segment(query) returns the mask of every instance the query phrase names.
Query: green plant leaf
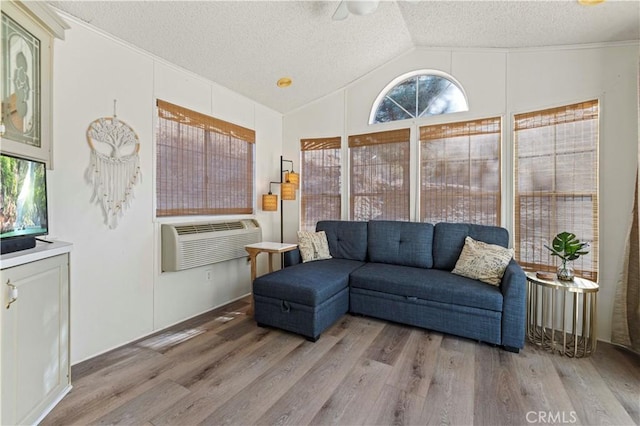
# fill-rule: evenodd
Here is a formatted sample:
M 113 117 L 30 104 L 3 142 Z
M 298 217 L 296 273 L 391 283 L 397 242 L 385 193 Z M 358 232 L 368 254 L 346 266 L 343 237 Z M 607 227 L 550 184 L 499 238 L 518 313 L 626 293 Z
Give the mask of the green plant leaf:
M 575 234 L 568 232 L 561 232 L 555 236 L 552 242 L 552 247 L 545 245 L 545 247 L 551 251 L 551 254 L 559 257 L 565 261 L 572 261 L 577 259 L 582 255 L 588 254 L 588 250 L 584 249 L 588 247 L 588 243 L 582 242 L 577 238 Z

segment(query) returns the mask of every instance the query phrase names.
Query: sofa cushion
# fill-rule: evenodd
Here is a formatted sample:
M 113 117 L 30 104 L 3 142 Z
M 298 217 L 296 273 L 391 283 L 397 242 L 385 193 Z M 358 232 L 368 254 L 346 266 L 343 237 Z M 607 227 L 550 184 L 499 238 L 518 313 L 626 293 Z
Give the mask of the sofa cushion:
M 319 221 L 316 226 L 316 231 L 325 231 L 328 240 L 330 253 L 333 258 L 345 259 L 363 261 L 367 258 L 367 222 L 351 221 Z
M 302 231 L 298 231 L 298 245 L 301 255 L 302 261 L 307 262 L 319 260 L 330 259 L 331 257 L 329 250 L 327 238 L 324 231 L 316 232 Z
M 433 267 L 440 270 L 452 271 L 462 251 L 465 242 L 465 238 L 469 236 L 475 240 L 504 247 L 508 247 L 509 239 L 508 231 L 504 228 L 493 226 L 481 225 L 462 223 L 449 223 L 443 222 L 435 225 L 434 229 L 433 248 Z
M 368 263 L 351 273 L 350 284 L 351 288 L 358 288 L 392 294 L 405 297 L 409 300 L 414 299 L 420 299 L 502 312 L 502 294 L 499 288 L 487 285 L 479 281 L 453 274 L 449 272 L 435 269 L 427 269 L 404 266 L 375 263 Z
M 350 273 L 364 264 L 362 262 L 343 259 L 328 259 L 294 265 L 256 278 L 253 283 L 253 293 L 255 294 L 311 306 L 316 306 L 348 286 Z
M 428 268 L 433 266 L 432 250 L 433 230 L 433 225 L 428 223 L 393 221 L 368 221 L 368 247 L 369 261 L 374 262 Z
M 452 273 L 481 281 L 496 286 L 500 285 L 503 276 L 506 268 L 514 254 L 514 250 L 505 248 L 494 244 L 489 244 L 466 237 L 464 247 Z

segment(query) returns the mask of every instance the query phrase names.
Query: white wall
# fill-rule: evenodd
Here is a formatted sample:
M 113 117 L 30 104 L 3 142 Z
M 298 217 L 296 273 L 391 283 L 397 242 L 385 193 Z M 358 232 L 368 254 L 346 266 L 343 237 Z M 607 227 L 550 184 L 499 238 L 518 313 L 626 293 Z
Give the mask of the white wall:
M 172 219 L 155 220 L 155 200 L 154 139 L 155 99 L 158 98 L 256 130 L 256 196 L 263 193 L 270 174 L 277 175 L 282 136 L 282 115 L 218 85 L 187 72 L 115 39 L 71 18 L 66 17 L 71 26 L 64 41 L 56 40 L 54 68 L 54 169 L 48 175 L 51 236 L 74 244 L 71 260 L 71 362 L 76 363 L 167 326 L 234 300 L 249 292 L 249 267 L 245 258 L 175 273 L 160 273 L 160 224 Z M 117 99 L 117 116 L 135 129 L 141 142 L 140 153 L 142 180 L 134 189 L 135 198 L 115 229 L 108 229 L 104 222 L 101 207 L 91 202 L 92 188 L 83 178 L 89 163 L 90 150 L 85 137 L 87 126 L 97 118 L 113 115 L 113 99 Z M 257 204 L 255 218 L 262 224 L 264 240 L 279 238 L 279 219 L 278 215 L 263 213 Z M 205 269 L 213 269 L 213 282 L 206 282 Z M 266 271 L 266 259 L 260 259 L 259 270 Z M 225 219 L 229 217 L 199 218 L 194 219 Z
M 609 45 L 516 50 L 490 49 L 475 50 L 415 49 L 368 74 L 342 90 L 286 115 L 284 119 L 284 151 L 299 159 L 299 139 L 326 136 L 342 136 L 344 148 L 347 135 L 388 129 L 484 117 L 503 116 L 503 201 L 513 199 L 513 151 L 511 125 L 513 114 L 595 98 L 601 99 L 600 164 L 600 292 L 598 301 L 599 339 L 610 340 L 611 314 L 616 284 L 621 277 L 623 249 L 630 215 L 638 149 L 638 108 L 637 103 L 638 43 Z M 468 97 L 470 108 L 468 112 L 372 126 L 367 124 L 370 111 L 376 97 L 389 82 L 400 75 L 417 69 L 433 69 L 449 73 L 461 83 Z M 502 209 L 502 225 L 513 231 L 512 203 L 504 202 Z M 417 164 L 413 164 L 411 206 L 417 206 Z M 343 204 L 347 205 L 348 172 L 343 177 Z M 294 236 L 298 223 L 286 221 L 286 234 Z M 299 215 L 299 209 L 290 206 L 290 215 Z M 412 141 L 416 153 L 416 136 L 413 130 Z M 345 206 L 343 218 L 348 218 Z M 412 218 L 418 217 L 414 209 Z

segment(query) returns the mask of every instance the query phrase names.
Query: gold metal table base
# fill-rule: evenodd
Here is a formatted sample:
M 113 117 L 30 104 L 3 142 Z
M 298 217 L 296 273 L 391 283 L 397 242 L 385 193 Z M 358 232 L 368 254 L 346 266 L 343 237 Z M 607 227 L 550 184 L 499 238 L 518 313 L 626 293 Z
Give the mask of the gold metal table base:
M 570 282 L 540 279 L 533 272 L 527 272 L 527 327 L 526 332 L 528 341 L 544 350 L 570 357 L 577 358 L 589 356 L 595 351 L 597 342 L 597 303 L 598 284 L 582 278 L 576 278 Z
M 529 341 L 547 351 L 552 352 L 557 352 L 568 357 L 572 357 L 579 358 L 589 356 L 596 350 L 596 339 L 586 338 L 582 336 L 576 336 L 572 334 L 566 334 L 560 331 L 547 328 L 543 328 L 539 326 L 530 326 L 527 331 L 527 336 Z

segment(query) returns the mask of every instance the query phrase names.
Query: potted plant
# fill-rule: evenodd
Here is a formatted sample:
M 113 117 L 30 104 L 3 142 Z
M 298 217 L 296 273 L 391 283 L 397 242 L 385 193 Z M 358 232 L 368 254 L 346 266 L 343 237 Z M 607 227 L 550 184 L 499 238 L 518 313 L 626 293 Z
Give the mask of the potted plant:
M 574 272 L 572 267 L 566 262 L 577 260 L 581 255 L 585 255 L 590 252 L 586 249 L 589 244 L 578 239 L 575 234 L 567 232 L 561 232 L 555 236 L 552 242 L 552 247 L 545 245 L 543 246 L 550 250 L 552 256 L 558 256 L 561 260 L 561 264 L 558 268 L 557 276 L 559 280 L 570 281 L 574 279 Z

